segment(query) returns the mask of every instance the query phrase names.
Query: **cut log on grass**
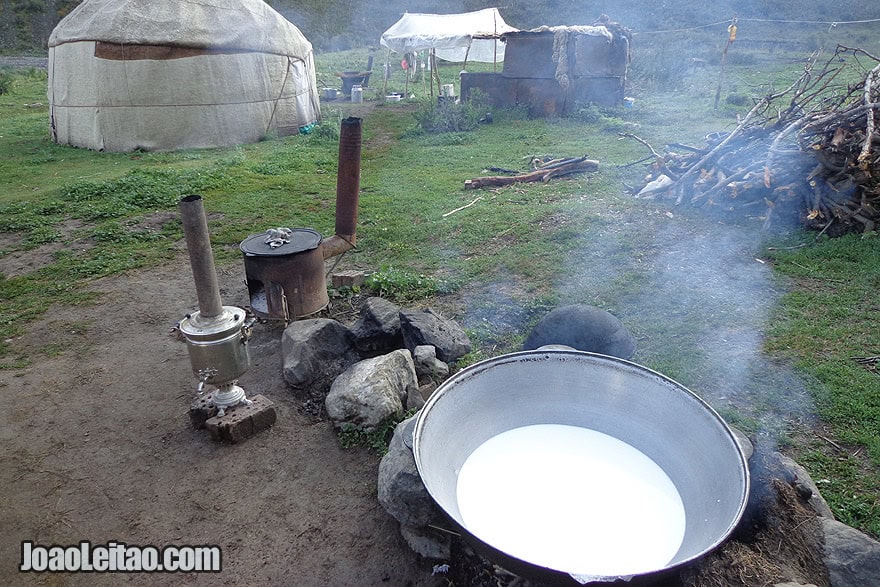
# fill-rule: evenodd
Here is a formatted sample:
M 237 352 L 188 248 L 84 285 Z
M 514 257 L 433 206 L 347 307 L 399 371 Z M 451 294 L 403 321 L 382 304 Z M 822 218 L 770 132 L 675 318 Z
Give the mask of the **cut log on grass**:
M 545 183 L 554 178 L 572 174 L 598 170 L 598 161 L 582 157 L 573 159 L 558 161 L 554 161 L 546 166 L 532 172 L 511 176 L 489 176 L 476 178 L 465 181 L 464 185 L 465 189 L 477 189 L 485 187 L 497 187 L 520 183 L 536 182 L 540 181 Z

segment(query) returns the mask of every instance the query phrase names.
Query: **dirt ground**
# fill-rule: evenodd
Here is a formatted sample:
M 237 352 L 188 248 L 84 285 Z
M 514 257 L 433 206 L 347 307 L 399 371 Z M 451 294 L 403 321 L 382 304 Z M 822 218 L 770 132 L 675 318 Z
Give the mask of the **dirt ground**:
M 279 419 L 274 427 L 238 445 L 219 444 L 190 426 L 188 411 L 196 387 L 185 345 L 169 334 L 171 326 L 198 305 L 189 265 L 181 243 L 179 261 L 166 267 L 98 280 L 92 287 L 102 295 L 95 305 L 52 309 L 15 344 L 38 357 L 40 348 L 51 344 L 68 349 L 59 355 L 38 359 L 27 369 L 0 372 L 5 409 L 0 412 L 0 484 L 6 491 L 0 506 L 0 578 L 9 585 L 114 585 L 118 583 L 160 585 L 329 585 L 340 586 L 531 585 L 499 570 L 455 543 L 452 567 L 445 576 L 432 576 L 434 562 L 419 558 L 402 541 L 395 521 L 382 509 L 376 497 L 378 456 L 363 449 L 342 450 L 329 422 L 317 420 L 302 410 L 303 399 L 290 392 L 281 376 L 280 325 L 257 324 L 251 344 L 252 365 L 240 382 L 250 394 L 263 393 L 275 403 Z M 786 560 L 820 560 L 821 545 L 808 543 L 815 532 L 803 523 L 810 517 L 791 497 L 791 489 L 781 488 L 770 526 L 739 541 L 730 541 L 700 568 L 662 585 L 705 587 L 723 584 L 759 586 L 794 577 L 807 577 L 821 586 L 821 562 L 793 573 Z M 135 545 L 219 545 L 223 550 L 222 574 L 19 574 L 22 540 L 42 545 L 120 542 Z M 220 269 L 221 295 L 226 305 L 247 305 L 243 268 L 234 264 Z
M 188 409 L 196 391 L 185 344 L 168 335 L 171 326 L 198 305 L 188 259 L 182 254 L 179 262 L 166 268 L 104 279 L 93 284 L 102 295 L 97 305 L 51 309 L 15 346 L 35 350 L 48 344 L 70 345 L 61 355 L 38 359 L 27 369 L 0 372 L 0 386 L 6 405 L 0 413 L 0 485 L 5 492 L 0 509 L 0 575 L 4 584 L 27 585 L 189 584 L 392 585 L 435 585 L 431 565 L 414 554 L 400 538 L 395 521 L 382 509 L 376 498 L 377 456 L 362 449 L 342 450 L 329 422 L 317 422 L 300 411 L 302 401 L 292 395 L 281 376 L 280 329 L 257 325 L 252 343 L 252 366 L 240 381 L 249 394 L 263 393 L 275 403 L 279 419 L 274 427 L 239 445 L 220 445 L 189 426 Z M 18 574 L 23 539 L 40 545 L 121 542 L 134 545 L 215 544 L 222 548 L 223 572 L 219 575 Z M 228 305 L 246 305 L 243 268 L 233 267 L 220 271 L 223 302 Z

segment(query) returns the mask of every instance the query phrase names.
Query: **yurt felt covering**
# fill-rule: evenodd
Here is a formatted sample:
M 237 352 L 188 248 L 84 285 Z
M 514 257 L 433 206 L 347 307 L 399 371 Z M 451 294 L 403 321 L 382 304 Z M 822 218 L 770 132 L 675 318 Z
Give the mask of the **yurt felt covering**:
M 272 133 L 292 134 L 320 119 L 312 46 L 297 28 L 261 0 L 86 0 L 59 23 L 49 39 L 49 83 L 50 121 L 53 139 L 60 143 L 107 151 L 160 150 L 225 146 L 257 141 Z

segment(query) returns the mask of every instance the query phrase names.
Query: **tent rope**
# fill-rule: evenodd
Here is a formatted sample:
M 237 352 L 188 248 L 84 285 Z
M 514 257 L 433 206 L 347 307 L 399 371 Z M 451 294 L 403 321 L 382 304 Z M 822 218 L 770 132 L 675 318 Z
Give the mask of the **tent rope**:
M 292 63 L 289 55 L 287 58 L 287 66 L 284 79 L 281 85 L 278 97 L 274 100 L 272 112 L 266 128 L 265 134 L 268 135 L 273 123 L 279 102 L 283 96 L 285 87 L 290 74 Z

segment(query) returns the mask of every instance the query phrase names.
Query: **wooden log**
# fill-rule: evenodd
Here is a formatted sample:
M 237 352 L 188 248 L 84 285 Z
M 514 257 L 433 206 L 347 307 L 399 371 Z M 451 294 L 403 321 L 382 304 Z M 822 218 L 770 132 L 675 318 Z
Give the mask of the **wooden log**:
M 571 163 L 554 167 L 550 169 L 541 169 L 531 172 L 514 176 L 489 176 L 476 178 L 465 181 L 464 185 L 465 189 L 477 189 L 485 187 L 497 187 L 509 185 L 516 183 L 524 183 L 542 181 L 546 183 L 553 177 L 598 170 L 599 162 L 594 160 L 584 159 L 579 159 Z

